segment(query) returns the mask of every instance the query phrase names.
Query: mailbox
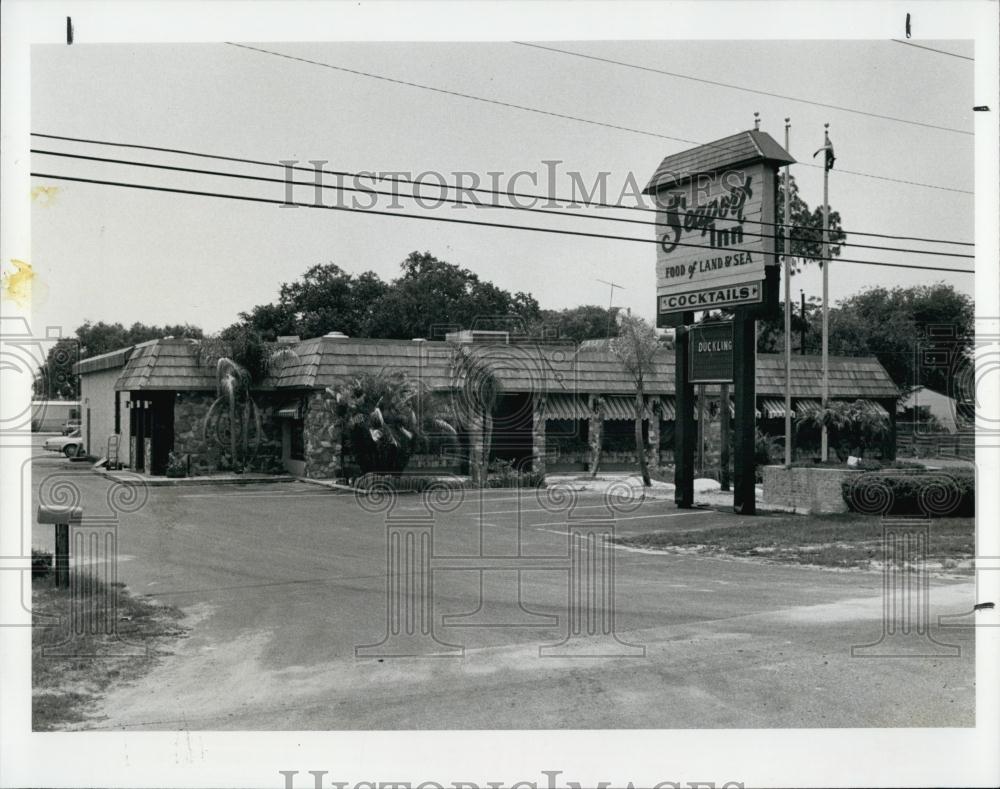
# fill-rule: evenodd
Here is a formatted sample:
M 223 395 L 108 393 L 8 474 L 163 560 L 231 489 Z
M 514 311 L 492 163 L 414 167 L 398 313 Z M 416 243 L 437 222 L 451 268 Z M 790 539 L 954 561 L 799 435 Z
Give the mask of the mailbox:
M 55 554 L 54 558 L 56 586 L 69 586 L 69 526 L 71 522 L 79 523 L 82 519 L 82 508 L 74 506 L 57 506 L 39 505 L 37 513 L 37 520 L 39 524 L 55 524 Z

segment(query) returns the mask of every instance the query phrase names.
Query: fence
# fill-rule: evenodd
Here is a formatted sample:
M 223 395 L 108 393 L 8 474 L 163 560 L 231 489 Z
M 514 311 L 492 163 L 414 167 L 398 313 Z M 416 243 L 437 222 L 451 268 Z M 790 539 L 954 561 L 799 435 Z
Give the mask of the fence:
M 957 458 L 973 460 L 975 456 L 975 435 L 971 432 L 947 433 L 928 433 L 914 432 L 912 426 L 901 423 L 897 425 L 897 455 L 901 457 L 932 458 Z

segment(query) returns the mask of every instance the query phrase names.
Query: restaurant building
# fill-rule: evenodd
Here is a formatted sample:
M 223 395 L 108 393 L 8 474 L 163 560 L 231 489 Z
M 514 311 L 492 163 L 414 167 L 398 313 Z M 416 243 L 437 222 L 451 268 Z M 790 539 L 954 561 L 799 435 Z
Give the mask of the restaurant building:
M 459 347 L 476 358 L 500 386 L 493 415 L 492 456 L 536 471 L 584 470 L 592 461 L 591 439 L 600 434 L 602 469 L 635 468 L 634 422 L 637 408 L 634 384 L 612 351 L 567 343 L 521 340 L 498 332 L 456 332 L 443 341 L 348 338 L 338 333 L 286 344 L 282 364 L 253 386 L 252 395 L 261 419 L 251 470 L 333 479 L 350 473 L 351 462 L 328 406 L 326 388 L 364 373 L 401 372 L 421 382 L 457 416 L 467 403 L 470 381 L 464 380 L 455 359 Z M 145 474 L 163 475 L 172 454 L 182 458 L 191 474 L 208 474 L 226 466 L 226 446 L 204 429 L 209 410 L 217 396 L 214 366 L 204 359 L 199 340 L 165 338 L 78 362 L 74 369 L 80 376 L 89 453 L 102 457 L 113 443 L 125 465 Z M 876 358 L 830 357 L 829 394 L 832 400 L 863 400 L 890 420 L 892 433 L 881 449 L 881 457 L 894 458 L 897 388 Z M 643 407 L 645 449 L 651 461 L 671 462 L 674 413 L 674 355 L 666 348 L 657 354 L 653 371 L 645 378 Z M 756 397 L 758 428 L 773 437 L 784 431 L 784 363 L 781 355 L 757 354 Z M 795 416 L 820 408 L 820 357 L 792 356 L 792 408 Z M 468 455 L 461 440 L 432 442 L 433 452 L 413 456 L 406 470 L 468 473 Z M 704 389 L 706 438 L 718 430 L 719 386 Z

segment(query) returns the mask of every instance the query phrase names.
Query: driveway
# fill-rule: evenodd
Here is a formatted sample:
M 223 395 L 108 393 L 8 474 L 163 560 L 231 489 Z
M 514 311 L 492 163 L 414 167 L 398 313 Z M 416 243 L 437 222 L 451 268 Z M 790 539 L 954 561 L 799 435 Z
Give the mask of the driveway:
M 568 519 L 566 502 L 508 491 L 467 491 L 460 502 L 408 494 L 397 499 L 387 528 L 387 513 L 347 495 L 298 481 L 281 485 L 150 487 L 144 506 L 120 519 L 118 576 L 132 592 L 183 608 L 192 633 L 141 682 L 112 690 L 85 729 L 443 729 L 965 726 L 974 725 L 974 655 L 971 629 L 932 630 L 932 636 L 958 649 L 958 657 L 945 657 L 939 647 L 900 646 L 909 657 L 851 657 L 851 647 L 878 641 L 882 632 L 882 575 L 875 572 L 845 572 L 614 549 L 614 637 L 601 638 L 609 592 L 594 543 L 569 536 L 611 518 L 601 494 L 580 493 Z M 616 514 L 617 534 L 734 525 L 751 519 L 712 511 L 682 510 L 663 500 L 638 503 Z M 36 461 L 33 488 L 47 497 L 56 473 L 73 480 L 87 514 L 109 514 L 109 481 L 65 460 Z M 932 615 L 967 612 L 973 604 L 973 583 L 935 578 L 930 592 Z M 391 577 L 408 583 L 387 585 L 387 529 L 402 541 Z M 539 648 L 562 643 L 573 626 L 580 630 L 575 656 Z M 417 649 L 459 655 L 394 658 L 390 653 Z M 420 561 L 430 561 L 432 585 L 421 597 Z M 51 545 L 51 529 L 36 527 L 35 545 Z M 571 546 L 583 560 L 571 571 Z M 406 606 L 413 599 L 426 600 L 428 609 Z M 394 627 L 401 637 L 384 640 Z

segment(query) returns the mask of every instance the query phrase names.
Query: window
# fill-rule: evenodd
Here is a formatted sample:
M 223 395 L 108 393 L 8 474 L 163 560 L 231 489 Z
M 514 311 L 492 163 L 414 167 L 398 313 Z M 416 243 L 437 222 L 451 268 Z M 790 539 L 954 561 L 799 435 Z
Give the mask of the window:
M 121 434 L 120 396 L 121 392 L 117 391 L 115 393 L 114 416 L 114 434 Z
M 305 460 L 304 420 L 300 419 L 289 420 L 290 439 L 289 456 L 291 460 Z

